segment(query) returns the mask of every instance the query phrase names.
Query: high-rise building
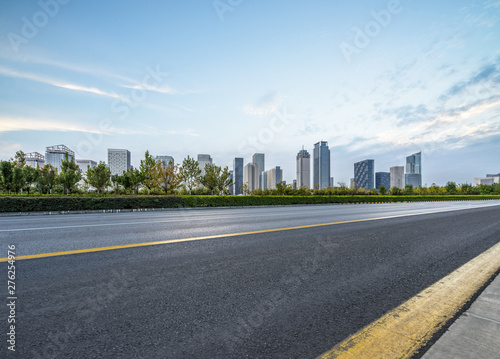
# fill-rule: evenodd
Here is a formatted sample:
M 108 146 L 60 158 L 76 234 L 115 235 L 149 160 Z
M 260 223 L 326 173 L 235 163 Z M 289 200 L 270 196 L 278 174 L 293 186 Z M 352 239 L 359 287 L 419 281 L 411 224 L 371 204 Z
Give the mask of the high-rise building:
M 354 181 L 358 188 L 364 188 L 370 190 L 375 188 L 374 179 L 374 159 L 369 159 L 367 160 L 361 161 L 354 164 Z
M 313 158 L 313 185 L 315 189 L 323 189 L 329 187 L 330 177 L 330 152 L 327 141 L 320 141 L 314 145 Z
M 267 184 L 267 175 L 268 175 L 267 171 L 262 171 L 264 172 L 261 172 L 259 180 L 260 184 L 260 188 L 264 190 L 267 189 L 268 189 Z
M 157 156 L 155 157 L 155 161 L 161 161 L 163 167 L 167 167 L 168 166 L 170 162 L 175 163 L 174 160 L 175 159 L 171 156 L 165 155 L 161 155 L 163 156 Z
M 92 160 L 78 159 L 77 158 L 76 163 L 80 168 L 82 171 L 82 173 L 86 173 L 88 167 L 93 168 L 97 166 L 97 162 Z
M 65 158 L 65 154 L 68 153 L 68 159 L 71 161 L 75 156 L 75 152 L 70 149 L 64 145 L 56 145 L 54 146 L 46 147 L 45 158 L 45 163 L 54 166 L 60 173 L 61 167 L 61 163 Z
M 296 159 L 297 185 L 297 188 L 303 187 L 310 188 L 310 155 L 307 150 L 303 149 L 297 154 Z
M 108 165 L 110 169 L 112 175 L 122 175 L 124 171 L 127 171 L 131 166 L 131 154 L 129 150 L 123 149 L 108 149 Z
M 421 151 L 410 156 L 406 157 L 406 168 L 405 181 L 405 185 L 411 185 L 415 188 L 422 187 L 422 179 L 421 156 Z
M 200 176 L 204 176 L 205 174 L 205 166 L 208 164 L 212 165 L 213 163 L 213 161 L 210 155 L 208 154 L 199 154 L 197 155 L 197 159 L 199 166 L 199 170 L 200 168 L 201 172 Z
M 233 161 L 233 191 L 234 195 L 237 195 L 242 194 L 243 177 L 243 173 L 244 165 L 243 166 L 244 159 L 242 158 L 235 158 Z
M 389 190 L 391 185 L 391 176 L 390 172 L 376 172 L 375 175 L 375 187 L 378 191 L 382 185 L 387 190 Z
M 273 168 L 267 171 L 266 170 L 267 184 L 267 189 L 276 189 L 276 184 L 277 184 L 283 181 L 283 170 L 279 167 L 281 166 L 277 166 Z
M 251 192 L 258 188 L 259 188 L 259 180 L 258 165 L 253 163 L 248 163 L 244 168 L 244 176 L 243 181 L 247 188 L 249 192 Z
M 37 152 L 33 152 L 25 154 L 25 157 L 26 165 L 36 168 L 39 167 L 43 167 L 45 164 L 45 156 Z
M 265 169 L 265 154 L 263 153 L 255 153 L 252 157 L 252 163 L 258 166 L 257 169 L 259 173 L 264 171 Z
M 404 180 L 404 166 L 394 166 L 390 168 L 390 188 L 396 187 L 401 189 L 405 187 Z

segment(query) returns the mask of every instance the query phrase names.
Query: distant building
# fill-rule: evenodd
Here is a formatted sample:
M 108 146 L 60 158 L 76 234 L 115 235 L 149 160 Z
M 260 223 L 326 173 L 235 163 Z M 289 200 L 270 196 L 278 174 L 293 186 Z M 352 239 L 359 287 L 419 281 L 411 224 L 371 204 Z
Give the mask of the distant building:
M 489 175 L 486 177 L 475 177 L 474 180 L 474 186 L 485 185 L 492 185 L 498 183 L 500 183 L 500 174 L 498 175 Z
M 93 168 L 97 166 L 97 162 L 92 160 L 78 159 L 77 158 L 76 163 L 80 168 L 82 171 L 82 173 L 86 173 L 88 167 Z
M 334 187 L 334 177 L 330 177 L 329 186 L 330 187 Z
M 353 189 L 357 188 L 357 186 L 354 178 L 351 178 L 350 181 L 350 188 Z
M 390 172 L 376 172 L 375 175 L 375 187 L 378 191 L 382 185 L 387 190 L 391 189 L 390 188 L 391 182 L 391 176 Z
M 263 153 L 255 153 L 252 157 L 252 163 L 256 165 L 257 165 L 258 183 L 258 187 L 256 188 L 262 188 L 261 185 L 261 175 L 264 170 L 265 172 L 265 154 Z
M 253 163 L 248 163 L 244 168 L 243 178 L 243 182 L 247 187 L 248 191 L 251 192 L 258 188 L 259 188 L 259 180 L 258 165 Z
M 174 159 L 172 156 L 164 155 L 162 156 L 157 156 L 155 157 L 155 161 L 161 161 L 163 167 L 167 167 L 168 166 L 170 162 L 175 163 Z
M 75 158 L 75 152 L 70 149 L 64 145 L 56 145 L 54 146 L 46 147 L 45 158 L 45 163 L 51 165 L 56 168 L 60 173 L 61 169 L 61 163 L 65 158 L 65 154 L 68 153 L 68 158 L 70 161 Z
M 279 167 L 281 166 L 277 166 L 273 168 L 267 171 L 266 170 L 267 176 L 267 189 L 276 189 L 276 184 L 277 184 L 283 181 L 283 170 Z
M 264 190 L 267 189 L 268 189 L 267 182 L 268 171 L 263 171 L 260 175 L 260 179 L 259 177 L 260 183 L 260 188 Z
M 294 179 L 292 185 L 292 189 L 297 189 L 298 188 L 297 185 L 297 181 L 298 180 Z
M 297 188 L 303 187 L 311 188 L 310 183 L 310 155 L 307 150 L 303 149 L 297 154 L 296 158 Z
M 233 161 L 233 191 L 234 195 L 237 195 L 242 194 L 243 177 L 243 173 L 244 165 L 243 166 L 244 159 L 242 158 L 235 158 Z
M 313 159 L 313 185 L 315 189 L 323 189 L 329 187 L 330 175 L 330 152 L 327 141 L 321 141 L 314 144 Z
M 212 165 L 213 163 L 213 161 L 210 155 L 208 154 L 199 154 L 197 155 L 197 159 L 199 166 L 199 170 L 200 168 L 201 172 L 200 176 L 204 176 L 205 174 L 205 166 L 208 164 Z
M 404 166 L 395 166 L 390 168 L 390 188 L 396 187 L 401 189 L 405 187 L 404 180 Z
M 496 174 L 487 174 L 486 177 L 500 177 L 500 173 Z
M 374 177 L 374 159 L 369 159 L 367 160 L 361 161 L 354 164 L 354 178 L 356 185 L 360 188 L 364 188 L 370 190 L 375 188 Z
M 406 158 L 406 168 L 405 181 L 405 185 L 411 185 L 415 188 L 422 187 L 422 178 L 421 155 L 421 151 Z
M 123 149 L 108 149 L 108 165 L 110 169 L 112 175 L 122 175 L 124 171 L 127 171 L 131 166 L 131 154 L 129 150 Z
M 37 152 L 33 152 L 25 154 L 25 157 L 26 165 L 36 168 L 39 167 L 43 167 L 45 164 L 45 156 Z

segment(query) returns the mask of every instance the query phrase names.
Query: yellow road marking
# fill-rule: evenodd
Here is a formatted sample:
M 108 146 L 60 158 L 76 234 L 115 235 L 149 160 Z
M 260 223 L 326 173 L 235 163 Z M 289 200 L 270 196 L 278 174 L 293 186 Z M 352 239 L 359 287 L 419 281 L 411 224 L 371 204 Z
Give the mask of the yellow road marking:
M 20 260 L 40 258 L 51 257 L 65 255 L 88 253 L 113 250 L 120 249 L 140 247 L 176 243 L 228 237 L 267 233 L 274 232 L 328 226 L 342 224 L 380 220 L 429 214 L 441 213 L 455 211 L 465 210 L 469 208 L 453 208 L 453 209 L 407 214 L 370 218 L 334 222 L 299 226 L 282 228 L 253 231 L 236 233 L 205 236 L 188 238 L 139 243 L 111 246 L 74 250 L 40 254 L 16 256 L 16 260 Z M 0 263 L 8 261 L 8 258 L 0 258 Z
M 398 307 L 335 346 L 329 351 L 318 357 L 318 359 L 329 359 L 336 358 L 340 359 L 353 358 L 359 359 L 388 358 L 410 358 L 431 339 L 434 334 L 463 307 L 484 284 L 500 267 L 500 242 L 494 246 L 426 289 Z

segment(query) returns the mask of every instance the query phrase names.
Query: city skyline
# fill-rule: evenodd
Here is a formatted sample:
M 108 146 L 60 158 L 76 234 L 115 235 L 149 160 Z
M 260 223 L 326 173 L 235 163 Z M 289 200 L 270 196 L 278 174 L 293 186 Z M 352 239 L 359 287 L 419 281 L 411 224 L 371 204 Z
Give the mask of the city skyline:
M 403 188 L 408 184 L 415 188 L 437 185 L 434 181 L 430 184 L 422 183 L 422 151 L 406 157 L 406 166 L 391 166 L 388 171 L 375 171 L 375 159 L 363 160 L 354 163 L 354 176 L 347 182 L 336 182 L 332 181 L 334 177 L 329 177 L 329 187 L 336 187 L 343 185 L 368 189 L 378 189 L 380 183 L 387 188 L 395 187 Z M 229 171 L 233 180 L 233 173 L 237 172 L 236 180 L 230 188 L 230 192 L 243 193 L 243 185 L 247 185 L 247 189 L 251 191 L 258 188 L 267 189 L 269 184 L 268 176 L 270 171 L 282 166 L 276 166 L 266 171 L 265 153 L 255 153 L 251 157 L 252 161 L 243 166 L 245 158 L 233 158 L 233 168 Z M 46 154 L 51 158 L 48 163 L 58 169 L 66 151 L 71 161 L 72 157 L 85 174 L 87 164 L 94 168 L 100 160 L 80 159 L 74 157 L 74 151 L 63 144 L 46 147 Z M 279 176 L 280 180 L 289 185 L 295 185 L 301 182 L 299 177 L 309 174 L 309 183 L 314 184 L 314 162 L 310 162 L 310 154 L 303 147 L 296 156 L 295 171 L 297 177 L 288 182 L 284 177 L 282 168 Z M 110 167 L 116 166 L 116 160 L 120 163 L 118 167 L 129 168 L 134 167 L 131 163 L 132 153 L 126 149 L 108 149 L 108 160 L 103 162 L 110 168 L 113 174 L 119 174 L 119 171 Z M 29 153 L 25 153 L 26 164 L 32 167 L 43 166 L 46 162 L 46 157 L 36 151 Z M 210 154 L 197 154 L 197 160 L 201 173 L 203 177 L 206 164 L 217 165 Z M 471 182 L 463 182 L 463 184 L 473 184 L 490 183 L 493 178 L 498 178 L 500 174 L 488 174 L 484 177 L 475 175 Z M 327 141 L 320 141 L 314 144 L 318 157 L 323 149 L 330 159 L 330 151 Z M 161 162 L 164 166 L 171 161 L 178 165 L 182 164 L 175 161 L 173 157 L 168 155 L 155 155 L 154 159 Z M 314 189 L 314 185 L 307 185 L 307 180 L 304 180 L 304 187 Z M 449 178 L 447 182 L 461 183 Z M 261 166 L 264 171 L 259 171 Z M 321 162 L 319 156 L 317 162 Z M 239 185 L 240 190 L 235 189 Z M 184 160 L 191 156 L 187 155 Z M 410 177 L 415 175 L 419 178 Z M 253 167 L 247 169 L 248 165 Z M 368 170 L 364 167 L 368 166 Z
M 500 106 L 500 3 L 496 1 L 446 1 L 431 3 L 405 1 L 315 2 L 313 6 L 304 3 L 280 0 L 270 3 L 243 2 L 222 13 L 216 10 L 211 2 L 140 4 L 111 1 L 104 3 L 57 2 L 57 9 L 44 9 L 36 2 L 3 2 L 0 8 L 0 157 L 8 160 L 16 151 L 39 152 L 48 144 L 65 142 L 79 159 L 106 159 L 107 148 L 126 148 L 133 153 L 132 166 L 137 167 L 146 150 L 158 155 L 168 154 L 175 158 L 209 152 L 219 166 L 232 168 L 233 159 L 240 156 L 248 164 L 253 153 L 267 153 L 267 163 L 284 168 L 284 180 L 291 184 L 295 176 L 295 154 L 303 143 L 311 153 L 311 145 L 320 139 L 328 140 L 331 151 L 331 172 L 335 182 L 350 183 L 352 164 L 364 158 L 376 158 L 375 171 L 388 171 L 389 167 L 404 165 L 406 155 L 422 151 L 425 164 L 422 184 L 469 183 L 479 174 L 499 172 L 500 128 L 498 117 Z

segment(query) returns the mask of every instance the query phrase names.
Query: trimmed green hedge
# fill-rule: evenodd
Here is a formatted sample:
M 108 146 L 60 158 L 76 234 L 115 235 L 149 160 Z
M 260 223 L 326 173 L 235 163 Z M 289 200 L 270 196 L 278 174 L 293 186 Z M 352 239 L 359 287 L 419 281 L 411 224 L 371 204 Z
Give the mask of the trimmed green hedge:
M 484 200 L 500 200 L 500 196 L 496 195 L 473 196 L 459 195 L 427 196 L 419 195 L 417 196 L 118 196 L 88 197 L 82 196 L 32 197 L 4 196 L 0 197 L 0 212 L 46 212 L 75 211 L 106 210 L 131 209 L 166 208 L 209 207 L 240 206 L 275 205 L 345 203 L 372 203 L 405 202 L 443 201 Z

